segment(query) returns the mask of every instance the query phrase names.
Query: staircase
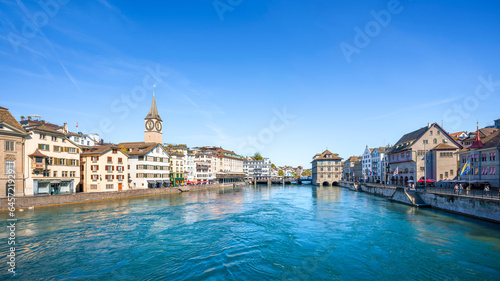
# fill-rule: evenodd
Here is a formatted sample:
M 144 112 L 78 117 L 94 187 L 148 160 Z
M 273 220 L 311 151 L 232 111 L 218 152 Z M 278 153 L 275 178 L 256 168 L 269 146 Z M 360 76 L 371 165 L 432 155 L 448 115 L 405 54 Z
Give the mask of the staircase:
M 425 202 L 418 193 L 414 190 L 405 190 L 405 193 L 408 198 L 412 204 L 413 205 L 419 207 L 429 207 L 430 205 L 426 203 Z

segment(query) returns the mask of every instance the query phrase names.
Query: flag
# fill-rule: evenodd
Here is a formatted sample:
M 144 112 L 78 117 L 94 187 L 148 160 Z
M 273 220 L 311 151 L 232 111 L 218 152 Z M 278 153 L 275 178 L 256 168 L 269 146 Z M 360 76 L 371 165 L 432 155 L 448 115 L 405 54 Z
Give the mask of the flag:
M 393 174 L 394 176 L 398 174 L 398 167 L 397 167 L 394 172 Z
M 468 159 L 466 163 L 463 167 L 460 173 L 460 175 L 464 175 L 469 173 L 470 163 L 469 164 L 470 159 Z

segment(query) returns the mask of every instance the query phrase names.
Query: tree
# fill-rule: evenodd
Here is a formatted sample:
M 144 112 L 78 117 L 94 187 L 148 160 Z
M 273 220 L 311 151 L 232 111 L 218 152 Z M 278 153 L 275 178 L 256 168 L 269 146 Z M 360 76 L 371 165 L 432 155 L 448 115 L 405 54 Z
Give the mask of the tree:
M 274 169 L 276 169 L 277 168 L 275 164 L 271 164 L 271 168 Z
M 302 172 L 302 176 L 306 176 L 304 177 L 311 176 L 312 175 L 311 170 L 305 170 Z
M 256 152 L 253 157 L 256 161 L 260 161 L 264 159 L 259 152 Z
M 279 177 L 280 176 L 284 176 L 284 174 L 283 170 L 280 169 L 278 172 Z

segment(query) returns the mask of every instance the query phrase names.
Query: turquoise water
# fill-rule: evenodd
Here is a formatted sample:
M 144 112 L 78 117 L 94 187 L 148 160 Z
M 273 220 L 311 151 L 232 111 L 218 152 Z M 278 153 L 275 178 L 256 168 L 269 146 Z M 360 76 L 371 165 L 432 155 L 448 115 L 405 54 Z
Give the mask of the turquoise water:
M 336 187 L 295 186 L 291 187 L 272 186 L 268 187 L 226 189 L 58 206 L 26 210 L 18 214 L 17 248 L 18 280 L 293 280 L 500 280 L 500 225 L 428 209 L 417 209 L 363 193 L 358 193 Z M 7 253 L 7 234 L 3 231 L 0 238 L 0 251 Z M 4 254 L 0 279 L 7 279 Z

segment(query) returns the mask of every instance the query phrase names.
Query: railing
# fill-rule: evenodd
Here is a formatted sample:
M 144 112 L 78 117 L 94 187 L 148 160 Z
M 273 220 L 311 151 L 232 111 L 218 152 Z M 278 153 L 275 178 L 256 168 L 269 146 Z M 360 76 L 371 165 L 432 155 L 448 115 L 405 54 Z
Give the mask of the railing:
M 471 197 L 492 198 L 496 198 L 500 199 L 500 194 L 498 190 L 493 190 L 487 191 L 475 189 L 472 189 L 468 191 L 466 189 L 460 190 L 455 190 L 454 188 L 434 187 L 427 187 L 425 191 L 431 193 L 449 194 L 457 196 Z
M 458 196 L 468 197 L 489 198 L 500 199 L 500 194 L 498 189 L 494 187 L 494 190 L 490 189 L 490 191 L 486 191 L 477 189 L 472 189 L 468 191 L 466 189 L 458 190 L 453 189 L 455 188 L 437 187 L 431 187 L 427 186 L 427 187 L 421 185 L 417 185 L 415 188 L 416 191 L 423 192 L 439 194 L 448 194 Z M 366 183 L 360 182 L 356 184 L 363 184 L 372 186 L 376 186 L 390 188 L 401 187 L 405 188 L 409 188 L 408 185 L 398 185 L 392 184 L 390 185 L 374 183 Z M 352 184 L 354 182 L 344 181 L 344 182 Z

